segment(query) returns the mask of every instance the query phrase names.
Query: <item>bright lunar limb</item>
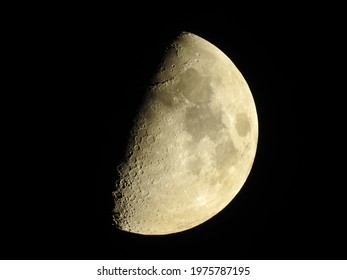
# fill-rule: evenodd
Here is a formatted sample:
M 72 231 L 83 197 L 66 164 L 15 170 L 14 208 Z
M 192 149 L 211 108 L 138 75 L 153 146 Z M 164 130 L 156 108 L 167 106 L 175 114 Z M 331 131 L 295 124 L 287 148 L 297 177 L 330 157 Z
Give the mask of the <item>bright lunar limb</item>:
M 180 232 L 194 227 L 208 220 L 228 205 L 244 185 L 254 161 L 258 139 L 258 122 L 256 108 L 250 89 L 242 75 L 230 59 L 218 48 L 204 39 L 191 33 L 182 32 L 167 49 L 160 66 L 149 86 L 143 103 L 131 131 L 126 157 L 118 167 L 118 177 L 114 194 L 114 223 L 120 230 L 147 235 L 160 235 Z

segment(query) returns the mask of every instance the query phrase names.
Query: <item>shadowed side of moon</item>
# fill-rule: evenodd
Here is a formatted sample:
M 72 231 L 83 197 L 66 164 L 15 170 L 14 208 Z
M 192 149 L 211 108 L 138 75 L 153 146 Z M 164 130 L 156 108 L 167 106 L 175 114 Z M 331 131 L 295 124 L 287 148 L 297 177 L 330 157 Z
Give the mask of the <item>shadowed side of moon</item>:
M 229 58 L 216 47 L 207 41 L 191 33 L 181 33 L 167 49 L 158 71 L 149 85 L 144 101 L 130 134 L 130 139 L 125 160 L 118 167 L 118 179 L 116 183 L 114 218 L 115 224 L 119 229 L 135 233 L 153 235 L 174 233 L 189 229 L 208 220 L 228 205 L 244 184 L 252 167 L 256 151 L 258 136 L 258 125 L 256 109 L 250 89 L 239 71 Z

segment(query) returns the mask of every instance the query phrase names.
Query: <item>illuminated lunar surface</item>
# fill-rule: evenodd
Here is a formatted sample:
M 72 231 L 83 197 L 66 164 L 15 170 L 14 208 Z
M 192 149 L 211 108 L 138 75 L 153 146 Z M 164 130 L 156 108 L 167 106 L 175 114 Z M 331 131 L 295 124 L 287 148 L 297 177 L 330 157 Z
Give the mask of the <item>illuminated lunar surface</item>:
M 251 92 L 244 78 L 232 61 L 219 49 L 204 39 L 191 33 L 184 32 L 177 37 L 167 49 L 158 71 L 151 82 L 140 110 L 130 134 L 126 158 L 118 167 L 118 177 L 114 194 L 114 223 L 120 230 L 147 235 L 160 235 L 180 232 L 194 227 L 210 219 L 230 203 L 243 186 L 250 172 L 255 157 L 258 139 L 258 124 L 256 108 Z

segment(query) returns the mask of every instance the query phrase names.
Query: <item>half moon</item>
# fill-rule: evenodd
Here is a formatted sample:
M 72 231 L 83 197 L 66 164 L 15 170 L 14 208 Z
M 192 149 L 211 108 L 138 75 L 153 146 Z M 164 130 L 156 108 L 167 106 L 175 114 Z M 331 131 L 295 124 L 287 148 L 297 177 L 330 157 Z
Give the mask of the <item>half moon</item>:
M 230 203 L 243 186 L 249 174 L 254 161 L 258 139 L 258 122 L 255 104 L 249 86 L 233 62 L 218 48 L 204 39 L 191 33 L 182 32 L 166 50 L 159 69 L 149 86 L 131 132 L 125 159 L 118 167 L 118 177 L 114 194 L 114 223 L 120 230 L 147 235 L 162 235 L 184 231 L 203 223 L 218 213 Z

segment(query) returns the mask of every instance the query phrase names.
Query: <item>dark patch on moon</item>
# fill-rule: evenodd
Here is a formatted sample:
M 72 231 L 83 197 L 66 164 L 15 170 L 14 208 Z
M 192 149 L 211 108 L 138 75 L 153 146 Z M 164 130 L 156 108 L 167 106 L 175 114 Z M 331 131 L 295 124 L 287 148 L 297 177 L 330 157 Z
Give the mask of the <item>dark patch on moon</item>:
M 156 96 L 161 103 L 169 107 L 173 106 L 176 104 L 175 99 L 177 97 L 177 93 L 174 91 L 175 89 L 174 87 L 166 86 L 167 87 L 162 87 L 159 92 Z
M 222 166 L 226 166 L 228 167 L 236 161 L 237 157 L 236 158 L 237 152 L 237 151 L 231 138 L 229 137 L 227 140 L 217 145 L 215 152 L 215 157 L 216 167 L 219 169 L 224 167 Z
M 187 165 L 188 169 L 195 175 L 199 175 L 201 171 L 202 167 L 203 169 L 204 163 L 200 156 L 194 156 L 189 159 Z
M 185 123 L 184 121 L 185 130 L 193 137 L 193 141 L 198 142 L 206 136 L 213 140 L 218 138 L 218 133 L 224 126 L 221 120 L 221 116 L 217 115 L 218 114 L 213 113 L 208 105 L 202 105 L 200 106 L 195 106 L 187 109 L 185 117 Z
M 212 78 L 204 77 L 194 68 L 188 68 L 182 75 L 178 84 L 177 87 L 187 100 L 196 104 L 202 104 L 210 102 L 213 91 L 209 83 Z
M 247 134 L 250 130 L 250 122 L 248 117 L 246 113 L 238 113 L 236 116 L 236 122 L 235 126 L 238 134 L 243 137 L 244 136 L 248 135 Z

